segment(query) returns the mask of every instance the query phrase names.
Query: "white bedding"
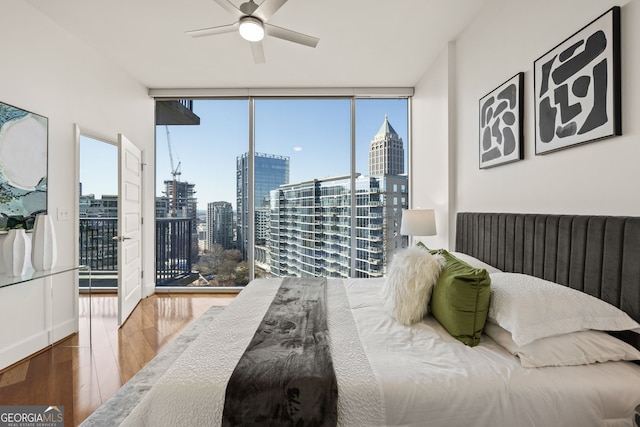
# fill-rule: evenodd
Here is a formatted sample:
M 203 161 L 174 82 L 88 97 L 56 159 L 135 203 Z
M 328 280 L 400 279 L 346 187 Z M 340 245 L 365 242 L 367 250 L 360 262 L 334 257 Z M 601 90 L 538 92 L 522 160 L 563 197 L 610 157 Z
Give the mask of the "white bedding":
M 484 335 L 479 346 L 471 348 L 455 340 L 431 317 L 412 327 L 402 326 L 387 316 L 378 295 L 384 279 L 328 279 L 328 319 L 332 356 L 338 381 L 340 424 L 346 426 L 549 426 L 633 426 L 634 407 L 640 404 L 640 366 L 625 361 L 575 367 L 523 368 L 517 359 Z M 133 426 L 220 425 L 226 384 L 237 361 L 249 342 L 280 284 L 281 279 L 257 279 L 247 286 L 230 306 L 214 320 L 214 327 L 197 338 L 138 405 L 122 425 Z

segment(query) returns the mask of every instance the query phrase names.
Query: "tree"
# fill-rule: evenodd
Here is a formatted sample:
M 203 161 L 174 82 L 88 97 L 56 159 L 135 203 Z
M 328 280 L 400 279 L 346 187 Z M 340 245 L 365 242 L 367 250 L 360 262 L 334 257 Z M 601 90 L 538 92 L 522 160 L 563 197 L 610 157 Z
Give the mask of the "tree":
M 212 253 L 208 252 L 201 255 L 198 260 L 194 265 L 194 270 L 199 272 L 204 275 L 215 274 L 216 270 L 215 259 Z
M 216 274 L 216 280 L 219 286 L 243 286 L 248 283 L 249 273 L 248 264 L 242 261 L 242 255 L 240 251 L 235 249 L 231 250 L 224 250 L 220 244 L 214 244 L 210 251 L 201 255 L 197 263 L 195 264 L 194 269 L 204 275 L 212 274 Z
M 246 286 L 249 282 L 249 269 L 248 264 L 245 260 L 245 262 L 240 262 L 237 266 L 235 270 L 235 278 L 234 276 L 236 286 Z

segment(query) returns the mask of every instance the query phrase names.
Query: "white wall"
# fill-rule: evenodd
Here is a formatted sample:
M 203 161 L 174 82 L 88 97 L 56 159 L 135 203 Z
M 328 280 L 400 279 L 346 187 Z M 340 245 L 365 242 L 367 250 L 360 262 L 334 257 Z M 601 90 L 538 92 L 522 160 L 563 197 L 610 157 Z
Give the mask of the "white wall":
M 455 68 L 454 63 L 455 47 L 452 42 L 439 56 L 416 87 L 412 103 L 412 137 L 410 174 L 411 208 L 435 209 L 437 236 L 419 238 L 430 248 L 448 247 L 450 205 L 452 186 L 450 162 L 450 146 L 447 142 L 453 138 L 454 121 L 450 111 L 452 106 L 449 99 L 454 97 L 455 76 L 452 72 Z
M 637 78 L 640 73 L 640 2 L 636 0 L 615 2 L 607 0 L 494 0 L 489 2 L 468 28 L 455 41 L 455 61 L 450 61 L 446 55 L 450 48 L 426 71 L 416 88 L 413 142 L 421 151 L 415 162 L 428 164 L 433 170 L 414 175 L 413 196 L 437 199 L 441 198 L 441 190 L 433 188 L 429 177 L 449 175 L 452 189 L 446 204 L 450 212 L 449 245 L 453 247 L 455 211 L 474 211 L 623 215 L 640 216 L 640 199 L 637 188 L 640 177 L 640 170 L 637 166 L 640 155 L 640 84 Z M 533 117 L 533 64 L 536 59 L 615 5 L 621 5 L 622 119 L 623 135 L 577 146 L 545 155 L 535 156 Z M 525 160 L 484 170 L 478 169 L 478 105 L 480 98 L 520 71 L 525 72 L 525 117 L 524 122 Z M 447 103 L 452 114 L 446 119 L 456 127 L 445 142 L 443 137 L 446 124 L 433 118 L 423 125 L 416 126 L 425 116 L 426 108 L 417 108 L 438 98 L 442 90 L 437 84 L 445 84 L 443 67 L 447 69 L 449 77 L 455 76 L 455 94 L 439 101 Z M 449 144 L 449 163 L 440 158 L 445 150 L 426 151 L 434 134 L 439 135 L 438 144 Z M 431 160 L 434 155 L 439 157 L 438 163 Z
M 0 3 L 0 38 L 3 42 L 1 51 L 2 65 L 0 69 L 0 101 L 46 116 L 49 124 L 48 175 L 48 211 L 55 215 L 58 208 L 68 209 L 77 219 L 76 148 L 74 124 L 78 124 L 82 131 L 104 140 L 117 141 L 117 133 L 122 133 L 146 151 L 146 158 L 154 159 L 154 102 L 147 94 L 147 89 L 94 52 L 80 41 L 67 33 L 25 2 L 12 1 Z M 49 338 L 46 333 L 49 316 L 49 294 L 47 281 L 40 280 L 27 284 L 22 284 L 0 289 L 0 369 L 38 350 L 48 343 Z M 74 331 L 77 308 L 77 289 L 72 275 L 57 276 L 53 283 L 54 294 L 53 317 L 56 340 Z M 76 265 L 77 225 L 76 220 L 62 221 L 55 220 L 59 265 Z M 145 194 L 145 217 L 154 218 L 153 190 L 149 199 Z M 152 256 L 146 256 L 144 266 L 146 271 L 153 271 Z M 149 167 L 143 179 L 153 184 L 153 168 Z M 146 225 L 153 237 L 152 221 L 147 221 Z

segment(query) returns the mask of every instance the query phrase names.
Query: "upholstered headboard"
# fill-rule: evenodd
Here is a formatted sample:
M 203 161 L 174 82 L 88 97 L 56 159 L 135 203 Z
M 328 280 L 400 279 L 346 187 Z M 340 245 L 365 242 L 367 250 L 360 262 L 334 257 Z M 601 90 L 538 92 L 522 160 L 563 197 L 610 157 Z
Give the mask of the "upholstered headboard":
M 640 323 L 640 217 L 630 217 L 497 213 L 478 213 L 465 212 L 457 214 L 456 231 L 456 250 L 471 255 L 504 271 L 528 274 L 565 285 L 592 295 L 620 308 Z

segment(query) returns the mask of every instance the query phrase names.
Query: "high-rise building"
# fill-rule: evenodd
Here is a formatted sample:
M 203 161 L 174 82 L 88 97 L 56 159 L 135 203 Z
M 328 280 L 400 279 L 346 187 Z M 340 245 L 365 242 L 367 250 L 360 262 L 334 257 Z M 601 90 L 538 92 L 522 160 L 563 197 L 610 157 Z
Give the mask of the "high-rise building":
M 403 142 L 389 122 L 386 114 L 384 121 L 374 138 L 370 143 L 369 160 L 369 175 L 401 175 L 405 173 L 404 168 L 404 151 Z
M 268 222 L 264 221 L 263 208 L 268 208 L 270 191 L 277 188 L 281 185 L 289 182 L 290 161 L 289 157 L 270 154 L 256 153 L 254 157 L 254 209 L 256 213 L 255 229 L 256 245 L 260 245 L 266 243 L 262 240 L 267 233 Z M 237 158 L 237 246 L 246 260 L 247 257 L 248 228 L 249 216 L 249 156 L 247 152 Z
M 214 202 L 208 203 L 206 223 L 207 231 L 207 242 L 206 249 L 210 251 L 214 244 L 220 244 L 224 250 L 234 249 L 235 245 L 233 239 L 233 213 L 231 203 L 223 201 Z
M 370 144 L 370 176 L 356 174 L 355 185 L 356 200 L 355 211 L 355 224 L 352 224 L 351 200 L 352 196 L 351 179 L 349 175 L 331 178 L 318 179 L 280 186 L 277 190 L 271 191 L 271 225 L 268 245 L 271 276 L 296 276 L 351 277 L 352 241 L 352 229 L 355 228 L 355 277 L 382 277 L 395 251 L 407 246 L 408 238 L 400 234 L 401 210 L 408 207 L 408 180 L 404 172 L 404 151 L 402 140 L 385 117 L 384 123 Z
M 118 195 L 103 195 L 102 198 L 96 198 L 94 194 L 89 194 L 79 196 L 79 218 L 111 218 L 118 219 Z
M 164 193 L 168 203 L 169 211 L 169 217 L 176 218 L 194 218 L 194 227 L 197 216 L 197 200 L 194 196 L 195 192 L 194 190 L 195 184 L 173 180 L 164 180 L 165 188 Z
M 349 176 L 321 179 L 285 185 L 271 192 L 271 228 L 269 246 L 271 275 L 276 277 L 285 276 L 308 277 L 316 276 L 327 277 L 351 277 L 351 229 L 351 181 Z M 400 235 L 400 211 L 408 206 L 407 177 L 390 175 L 376 176 L 357 176 L 356 180 L 356 211 L 355 220 L 356 246 L 355 271 L 356 277 L 383 277 L 388 261 L 395 251 L 407 245 L 407 237 Z
M 173 180 L 164 180 L 165 188 L 163 199 L 164 199 L 168 208 L 168 218 L 185 218 L 190 219 L 191 259 L 193 260 L 197 259 L 199 250 L 198 245 L 197 216 L 197 198 L 195 198 L 195 184 Z M 162 202 L 156 201 L 156 214 L 158 214 Z M 171 246 L 177 246 L 177 242 L 172 242 Z

